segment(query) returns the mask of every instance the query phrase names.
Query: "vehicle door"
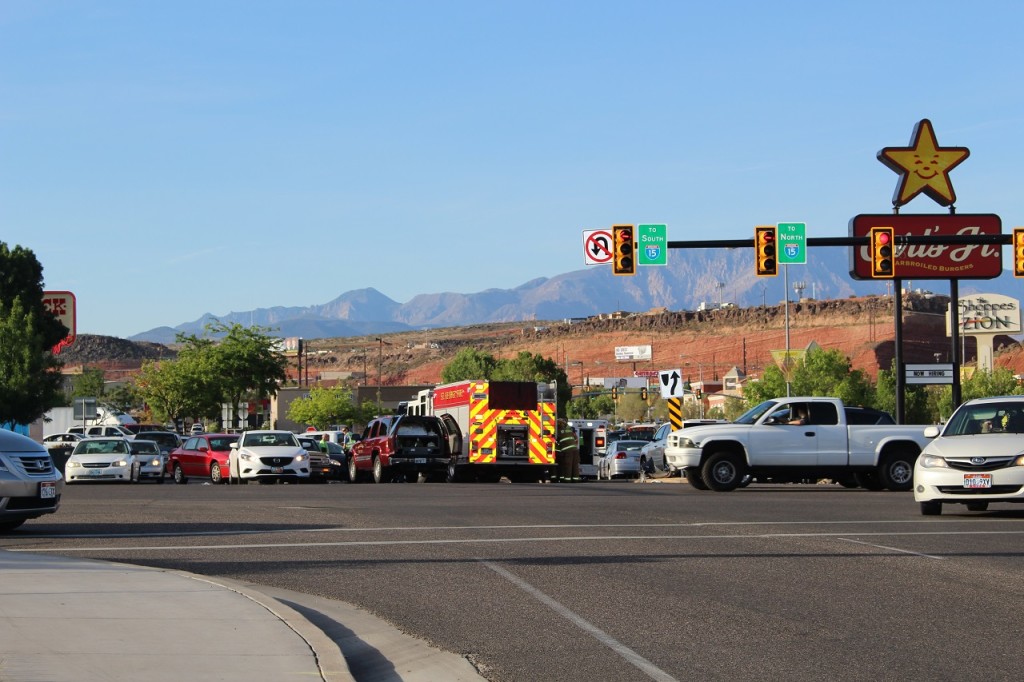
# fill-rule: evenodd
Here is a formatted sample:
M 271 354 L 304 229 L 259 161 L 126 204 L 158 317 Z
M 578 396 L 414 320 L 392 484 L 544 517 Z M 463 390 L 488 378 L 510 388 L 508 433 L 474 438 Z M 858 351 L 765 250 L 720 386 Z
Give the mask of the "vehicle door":
M 815 428 L 817 444 L 817 465 L 822 466 L 844 466 L 848 464 L 848 447 L 846 426 L 840 423 L 837 405 L 830 402 L 815 402 L 809 404 L 809 424 Z
M 751 427 L 748 437 L 748 457 L 751 466 L 765 467 L 780 466 L 806 466 L 811 467 L 817 465 L 817 428 L 807 424 L 790 424 L 791 417 L 795 415 L 793 408 L 796 403 L 781 405 L 772 410 L 760 423 Z
M 463 451 L 463 436 L 460 428 L 454 417 L 450 414 L 444 413 L 439 418 L 445 430 L 449 455 L 460 457 L 468 456 L 468 453 Z
M 352 448 L 352 458 L 357 468 L 364 469 L 369 468 L 372 460 L 372 454 L 375 443 L 374 441 L 375 435 L 379 432 L 380 420 L 372 420 L 365 428 L 361 438 Z
M 188 476 L 200 476 L 205 474 L 202 468 L 202 463 L 205 453 L 200 449 L 207 444 L 202 443 L 203 439 L 195 437 L 189 437 L 178 451 L 178 461 L 184 473 Z

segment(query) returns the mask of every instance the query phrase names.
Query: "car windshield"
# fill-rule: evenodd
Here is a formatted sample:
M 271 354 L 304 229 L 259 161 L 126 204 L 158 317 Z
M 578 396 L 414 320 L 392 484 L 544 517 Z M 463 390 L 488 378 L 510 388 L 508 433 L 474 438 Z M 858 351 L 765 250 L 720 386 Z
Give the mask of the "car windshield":
M 119 439 L 117 440 L 90 440 L 80 441 L 73 454 L 128 454 L 128 442 L 124 440 Z
M 738 424 L 753 424 L 766 412 L 778 404 L 773 400 L 768 400 L 752 408 L 733 421 Z
M 262 447 L 285 446 L 298 447 L 295 435 L 288 433 L 248 433 L 244 436 L 243 447 Z
M 1024 403 L 1017 401 L 989 402 L 964 405 L 952 416 L 943 432 L 943 436 L 953 436 L 970 435 L 984 433 L 1024 433 Z

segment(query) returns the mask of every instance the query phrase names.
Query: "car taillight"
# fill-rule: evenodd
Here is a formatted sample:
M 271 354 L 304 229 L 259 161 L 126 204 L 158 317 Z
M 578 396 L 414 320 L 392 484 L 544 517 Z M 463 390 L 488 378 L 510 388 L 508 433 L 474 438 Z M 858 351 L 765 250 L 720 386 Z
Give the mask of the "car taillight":
M 602 437 L 596 437 L 595 442 L 596 447 L 600 448 L 605 446 L 605 439 Z
M 622 459 L 627 459 L 628 455 L 624 452 L 619 452 L 615 454 L 615 459 L 619 460 Z

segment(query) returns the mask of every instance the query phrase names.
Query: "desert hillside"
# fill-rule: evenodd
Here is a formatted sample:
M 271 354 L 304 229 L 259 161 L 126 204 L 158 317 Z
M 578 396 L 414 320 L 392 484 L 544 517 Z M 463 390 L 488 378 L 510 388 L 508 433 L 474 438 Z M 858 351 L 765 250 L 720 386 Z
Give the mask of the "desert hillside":
M 468 346 L 504 359 L 525 351 L 549 357 L 566 366 L 571 382 L 578 383 L 581 378 L 631 376 L 634 370 L 680 368 L 693 379 L 715 379 L 736 366 L 747 375 L 757 376 L 772 361 L 771 351 L 786 349 L 786 313 L 784 306 L 740 308 L 694 312 L 652 311 L 640 314 L 607 315 L 575 321 L 522 322 L 421 330 L 375 336 L 307 340 L 310 379 L 341 379 L 365 376 L 375 382 L 379 362 L 384 385 L 438 383 L 443 368 L 461 348 Z M 789 349 L 800 350 L 812 343 L 827 349 L 838 349 L 872 377 L 892 363 L 895 333 L 892 298 L 868 297 L 827 301 L 805 300 L 789 304 Z M 905 363 L 949 362 L 952 342 L 945 335 L 946 297 L 909 295 L 904 301 L 904 341 Z M 101 367 L 108 371 L 108 380 L 134 372 L 144 360 L 174 356 L 173 347 L 98 336 L 83 336 L 61 355 L 70 371 L 82 366 Z M 1024 353 L 1014 338 L 997 338 L 997 364 L 1024 373 Z M 616 346 L 652 346 L 652 362 L 615 362 Z M 974 362 L 974 340 L 966 339 L 966 363 Z

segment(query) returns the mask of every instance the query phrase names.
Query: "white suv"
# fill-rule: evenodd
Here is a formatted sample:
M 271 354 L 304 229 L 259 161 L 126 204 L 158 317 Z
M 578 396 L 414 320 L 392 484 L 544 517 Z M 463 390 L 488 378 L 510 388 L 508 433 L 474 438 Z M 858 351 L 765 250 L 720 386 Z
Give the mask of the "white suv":
M 295 434 L 287 431 L 254 430 L 243 432 L 237 442 L 231 443 L 229 457 L 229 481 L 233 483 L 252 480 L 291 481 L 308 481 L 310 474 L 309 454 L 299 443 Z

